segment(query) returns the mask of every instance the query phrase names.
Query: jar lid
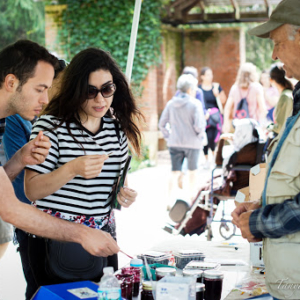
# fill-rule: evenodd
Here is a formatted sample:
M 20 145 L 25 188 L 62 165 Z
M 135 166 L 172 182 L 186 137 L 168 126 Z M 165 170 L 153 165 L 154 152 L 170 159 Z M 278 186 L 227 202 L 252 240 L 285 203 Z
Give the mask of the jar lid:
M 174 256 L 175 256 L 183 258 L 187 257 L 190 258 L 196 257 L 194 258 L 201 257 L 205 257 L 205 256 L 202 251 L 201 253 L 199 250 L 181 250 L 177 252 L 174 252 Z
M 203 270 L 218 269 L 220 266 L 220 264 L 215 262 L 196 261 L 191 261 L 186 265 L 185 269 L 198 269 Z
M 144 281 L 142 285 L 143 290 L 146 290 L 151 291 L 155 286 L 154 287 L 155 283 L 153 281 L 152 283 L 149 281 Z
M 183 270 L 183 276 L 188 277 L 188 276 L 192 277 L 192 276 L 197 278 L 201 278 L 203 274 L 203 271 L 202 270 L 192 269 L 186 269 L 188 270 Z
M 176 271 L 176 269 L 175 268 L 167 267 L 163 267 L 159 268 L 156 268 L 156 275 L 163 276 L 172 275 L 177 272 Z
M 196 283 L 196 292 L 198 292 L 205 291 L 205 284 L 201 283 Z
M 224 278 L 224 274 L 220 271 L 216 270 L 206 270 L 208 271 L 204 271 L 203 277 L 205 278 L 212 279 L 222 279 Z
M 144 258 L 142 257 L 157 259 L 163 259 L 171 257 L 171 254 L 169 253 L 154 251 L 149 251 L 142 253 L 143 254 L 136 256 L 139 258 Z
M 131 259 L 130 264 L 131 267 L 141 267 L 143 266 L 143 262 L 142 259 Z

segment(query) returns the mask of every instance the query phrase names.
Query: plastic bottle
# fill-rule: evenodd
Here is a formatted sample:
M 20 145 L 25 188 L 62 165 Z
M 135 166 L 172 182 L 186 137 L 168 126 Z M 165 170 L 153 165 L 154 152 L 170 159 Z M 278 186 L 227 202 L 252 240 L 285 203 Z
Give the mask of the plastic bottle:
M 121 296 L 121 288 L 117 278 L 114 275 L 114 271 L 113 267 L 105 267 L 103 270 L 104 275 L 101 279 L 98 290 L 98 300 L 118 300 L 122 299 Z

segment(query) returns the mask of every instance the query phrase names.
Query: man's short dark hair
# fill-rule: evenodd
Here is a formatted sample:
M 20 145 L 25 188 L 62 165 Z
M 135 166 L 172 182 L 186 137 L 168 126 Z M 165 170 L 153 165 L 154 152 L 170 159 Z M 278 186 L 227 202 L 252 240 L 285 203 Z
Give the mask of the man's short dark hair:
M 0 53 L 0 88 L 1 88 L 6 76 L 9 74 L 13 74 L 17 77 L 20 82 L 19 86 L 23 85 L 27 82 L 29 78 L 34 77 L 35 69 L 39 61 L 43 61 L 53 66 L 55 71 L 58 67 L 58 59 L 53 55 L 49 53 L 47 49 L 40 45 L 36 43 L 29 40 L 20 40 L 15 43 L 10 45 L 3 49 Z

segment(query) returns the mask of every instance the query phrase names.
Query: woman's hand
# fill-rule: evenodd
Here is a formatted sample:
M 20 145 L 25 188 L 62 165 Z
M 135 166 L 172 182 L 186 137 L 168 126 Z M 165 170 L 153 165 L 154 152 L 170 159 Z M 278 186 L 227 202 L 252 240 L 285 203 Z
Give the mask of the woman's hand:
M 219 83 L 213 83 L 213 93 L 215 97 L 218 97 L 220 93 L 219 92 Z
M 125 186 L 121 188 L 120 191 L 117 196 L 117 199 L 120 205 L 127 208 L 128 207 L 132 205 L 134 203 L 137 196 L 137 192 Z
M 106 160 L 108 159 L 108 155 L 103 154 L 105 155 L 88 155 L 79 157 L 67 163 L 70 164 L 71 172 L 75 175 L 73 176 L 79 175 L 85 178 L 85 179 L 89 179 L 97 177 L 101 172 L 105 161 Z

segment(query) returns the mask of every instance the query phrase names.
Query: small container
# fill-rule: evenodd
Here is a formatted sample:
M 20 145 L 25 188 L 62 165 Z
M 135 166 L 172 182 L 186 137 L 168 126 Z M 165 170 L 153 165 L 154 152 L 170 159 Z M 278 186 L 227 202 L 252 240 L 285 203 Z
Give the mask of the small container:
M 203 275 L 205 287 L 205 291 L 204 296 L 205 299 L 214 300 L 220 300 L 221 298 L 223 281 L 224 275 L 221 271 L 215 270 L 206 270 Z
M 182 250 L 178 252 L 175 252 L 174 254 L 176 266 L 177 268 L 182 269 L 191 261 L 203 261 L 205 257 L 205 255 L 201 252 L 197 250 Z
M 194 277 L 196 278 L 196 282 L 198 283 L 202 283 L 203 271 L 199 269 L 200 270 L 196 269 L 184 269 L 183 272 L 183 276 L 186 277 Z
M 151 286 L 151 282 L 143 282 L 141 296 L 141 300 L 154 300 L 152 291 L 153 289 L 152 284 Z
M 153 251 L 149 251 L 137 256 L 138 258 L 143 260 L 144 263 L 144 256 L 146 259 L 148 264 L 153 264 L 157 263 L 167 265 L 169 264 L 169 259 L 171 258 L 171 254 L 169 253 Z
M 159 267 L 161 268 L 156 268 L 156 280 L 158 281 L 164 277 L 167 276 L 175 276 L 176 274 L 176 270 L 175 268 L 167 267 Z
M 192 269 L 207 270 L 217 269 L 220 268 L 220 264 L 215 262 L 211 262 L 197 261 L 192 261 L 186 265 L 185 270 L 188 269 Z
M 196 300 L 204 300 L 205 285 L 202 283 L 196 283 Z

